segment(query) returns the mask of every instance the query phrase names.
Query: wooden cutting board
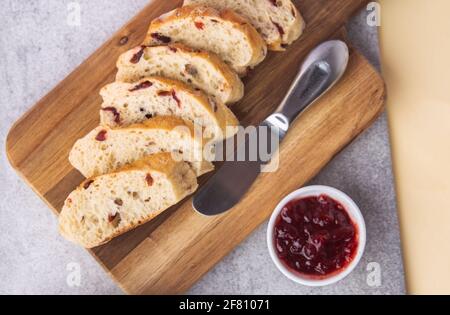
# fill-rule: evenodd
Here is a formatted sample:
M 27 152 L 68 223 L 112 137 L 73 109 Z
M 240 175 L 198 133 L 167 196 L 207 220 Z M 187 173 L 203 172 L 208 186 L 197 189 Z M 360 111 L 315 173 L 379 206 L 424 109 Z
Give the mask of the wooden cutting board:
M 352 51 L 349 68 L 345 76 L 337 86 L 299 118 L 282 145 L 279 172 L 262 175 L 239 205 L 224 215 L 213 218 L 207 218 L 194 213 L 189 199 L 174 207 L 153 221 L 90 252 L 128 294 L 148 294 L 183 293 L 270 216 L 272 210 L 282 197 L 303 185 L 315 175 L 342 149 L 371 124 L 383 110 L 385 98 L 384 83 L 378 74 L 359 53 Z M 149 5 L 20 119 L 10 131 L 7 141 L 7 154 L 12 165 L 41 198 L 58 214 L 66 197 L 84 178 L 68 164 L 68 154 L 75 141 L 86 134 L 99 123 L 98 113 L 101 102 L 98 93 L 101 87 L 114 80 L 116 60 L 121 53 L 139 44 L 143 39 L 149 23 L 154 18 L 180 5 L 181 1 L 158 0 Z M 258 124 L 277 107 L 287 91 L 305 55 L 317 44 L 334 36 L 352 14 L 367 2 L 363 0 L 295 0 L 305 17 L 307 29 L 303 37 L 283 53 L 271 53 L 265 62 L 245 79 L 246 97 L 232 108 L 244 125 Z M 202 184 L 208 179 L 201 178 Z

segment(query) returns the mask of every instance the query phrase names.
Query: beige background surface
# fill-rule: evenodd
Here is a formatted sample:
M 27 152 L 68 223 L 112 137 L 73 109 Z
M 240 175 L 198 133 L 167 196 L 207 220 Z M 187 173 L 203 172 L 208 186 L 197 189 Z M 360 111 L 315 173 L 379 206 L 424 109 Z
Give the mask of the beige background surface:
M 384 73 L 389 93 L 388 107 L 398 199 L 408 292 L 418 294 L 442 293 L 450 294 L 450 58 L 450 0 L 383 0 L 381 20 L 381 47 Z

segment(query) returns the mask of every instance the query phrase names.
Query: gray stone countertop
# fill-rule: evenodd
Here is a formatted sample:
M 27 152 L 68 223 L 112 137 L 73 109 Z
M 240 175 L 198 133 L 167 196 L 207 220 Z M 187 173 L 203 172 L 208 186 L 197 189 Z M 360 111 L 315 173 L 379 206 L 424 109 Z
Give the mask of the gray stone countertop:
M 262 226 L 190 290 L 191 294 L 401 294 L 405 292 L 404 279 L 391 165 L 387 123 L 385 115 L 338 156 L 314 179 L 312 183 L 334 186 L 349 194 L 360 206 L 365 217 L 368 230 L 368 241 L 365 255 L 355 271 L 346 279 L 335 285 L 317 289 L 302 287 L 283 277 L 271 262 L 265 243 L 266 223 Z M 2 0 L 0 51 L 0 100 L 2 112 L 0 119 L 0 135 L 1 147 L 5 148 L 6 135 L 13 122 L 80 64 L 121 26 L 147 4 L 147 0 L 105 0 L 87 1 L 36 0 L 30 1 Z M 120 290 L 86 251 L 65 241 L 58 235 L 56 218 L 48 208 L 12 170 L 2 149 L 1 159 L 0 210 L 0 294 L 122 294 Z M 349 34 L 353 42 L 374 65 L 378 67 L 377 29 L 366 25 L 366 11 L 362 11 L 348 24 Z M 73 286 L 67 279 L 74 264 L 80 267 L 81 282 L 79 286 Z M 78 5 L 81 9 L 80 26 L 74 25 L 70 15 Z

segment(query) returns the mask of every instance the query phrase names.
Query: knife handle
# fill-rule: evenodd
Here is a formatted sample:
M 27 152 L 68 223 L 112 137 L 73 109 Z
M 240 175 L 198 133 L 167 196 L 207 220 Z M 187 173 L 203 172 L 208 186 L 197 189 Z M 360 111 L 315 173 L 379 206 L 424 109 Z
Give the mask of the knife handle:
M 348 47 L 343 41 L 333 40 L 324 43 L 320 45 L 311 52 L 305 60 L 298 75 L 295 79 L 283 101 L 275 113 L 270 116 L 266 119 L 265 123 L 278 129 L 280 134 L 280 138 L 283 138 L 296 118 L 310 105 L 318 99 L 334 85 L 342 76 L 347 68 L 349 57 L 349 52 Z

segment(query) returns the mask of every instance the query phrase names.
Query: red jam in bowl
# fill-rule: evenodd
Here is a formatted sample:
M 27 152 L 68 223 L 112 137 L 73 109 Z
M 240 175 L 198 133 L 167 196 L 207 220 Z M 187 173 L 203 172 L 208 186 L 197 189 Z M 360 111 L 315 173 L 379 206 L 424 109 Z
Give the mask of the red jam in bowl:
M 308 197 L 292 201 L 283 207 L 275 223 L 274 243 L 277 256 L 286 267 L 293 272 L 312 277 L 325 278 L 336 274 L 344 270 L 355 258 L 358 247 L 358 229 L 343 206 L 337 201 L 326 195 Z

